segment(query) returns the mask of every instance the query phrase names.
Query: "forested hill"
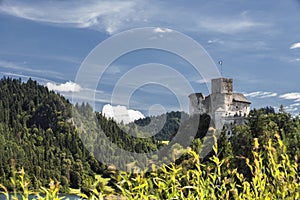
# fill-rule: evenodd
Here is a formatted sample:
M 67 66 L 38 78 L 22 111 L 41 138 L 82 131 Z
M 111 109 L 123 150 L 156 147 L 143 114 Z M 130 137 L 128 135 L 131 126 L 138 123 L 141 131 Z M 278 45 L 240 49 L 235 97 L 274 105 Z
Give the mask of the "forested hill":
M 50 177 L 60 182 L 66 191 L 68 187 L 79 188 L 91 183 L 95 173 L 105 175 L 107 172 L 105 166 L 98 162 L 84 146 L 79 136 L 81 132 L 77 130 L 72 119 L 72 108 L 82 111 L 89 116 L 93 115 L 93 109 L 87 104 L 73 106 L 68 100 L 34 81 L 30 78 L 27 82 L 23 82 L 19 79 L 4 78 L 0 80 L 0 182 L 10 187 L 11 168 L 12 164 L 17 168 L 24 167 L 28 176 L 32 180 L 30 186 L 36 188 L 48 185 Z M 130 144 L 131 140 L 117 125 L 113 120 L 109 120 L 102 116 L 98 112 L 97 116 L 103 132 L 109 137 L 112 142 L 117 144 L 122 147 L 132 147 L 135 151 L 143 152 L 156 149 L 156 143 L 151 139 L 133 139 L 134 145 Z M 102 144 L 97 144 L 97 133 L 95 125 L 86 123 L 89 129 L 95 131 L 84 138 L 96 151 Z M 105 148 L 114 154 L 113 149 Z
M 152 116 L 137 120 L 132 123 L 128 125 L 131 129 L 132 128 L 136 126 L 139 131 L 153 135 L 156 140 L 169 141 L 177 132 L 181 123 L 188 119 L 188 114 L 184 112 L 174 111 L 160 115 L 156 116 Z
M 25 83 L 19 79 L 3 78 L 0 82 L 0 159 L 0 176 L 1 182 L 10 185 L 9 177 L 11 172 L 11 162 L 14 162 L 17 168 L 23 166 L 32 180 L 32 186 L 36 188 L 45 185 L 49 182 L 49 178 L 53 178 L 61 182 L 63 186 L 78 187 L 84 178 L 91 177 L 92 172 L 101 167 L 88 153 L 83 146 L 79 138 L 76 136 L 74 127 L 66 121 L 71 117 L 72 105 L 63 97 L 49 90 L 45 87 L 30 79 Z

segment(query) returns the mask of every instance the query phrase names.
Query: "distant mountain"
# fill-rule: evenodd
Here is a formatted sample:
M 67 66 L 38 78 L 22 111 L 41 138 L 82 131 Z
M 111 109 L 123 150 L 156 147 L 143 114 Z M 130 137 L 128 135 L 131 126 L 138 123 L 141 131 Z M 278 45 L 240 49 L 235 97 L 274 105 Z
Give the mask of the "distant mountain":
M 180 111 L 174 112 L 169 112 L 168 113 L 157 116 L 152 116 L 137 120 L 136 120 L 128 125 L 131 128 L 136 126 L 139 131 L 145 134 L 148 134 L 148 136 L 152 136 L 157 140 L 170 141 L 175 134 L 176 134 L 181 123 L 183 123 L 188 118 L 188 114 L 184 112 L 178 112 Z
M 191 123 L 189 115 L 187 113 L 178 111 L 173 111 L 157 116 L 152 116 L 137 120 L 132 123 L 128 125 L 131 129 L 136 128 L 140 134 L 143 134 L 148 137 L 151 136 L 156 140 L 161 141 L 170 141 L 176 135 L 178 131 L 180 126 L 185 126 L 190 123 Z M 203 138 L 207 132 L 210 122 L 210 117 L 205 114 L 200 116 L 200 120 L 198 130 L 195 138 Z

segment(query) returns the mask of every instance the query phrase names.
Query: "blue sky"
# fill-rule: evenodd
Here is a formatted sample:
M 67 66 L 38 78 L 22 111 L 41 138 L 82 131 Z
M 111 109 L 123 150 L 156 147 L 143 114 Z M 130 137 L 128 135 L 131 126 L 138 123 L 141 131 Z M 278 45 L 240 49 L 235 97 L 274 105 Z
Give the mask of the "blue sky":
M 71 91 L 75 92 L 81 88 L 74 83 L 77 72 L 82 62 L 92 49 L 102 41 L 118 33 L 133 28 L 150 27 L 158 27 L 167 28 L 182 32 L 195 40 L 204 47 L 215 63 L 222 60 L 223 76 L 234 78 L 234 90 L 245 94 L 252 102 L 252 107 L 261 107 L 269 105 L 276 108 L 283 104 L 286 110 L 299 115 L 300 103 L 300 25 L 300 1 L 293 0 L 263 1 L 230 0 L 218 1 L 144 1 L 140 0 L 126 1 L 100 1 L 96 0 L 78 1 L 71 0 L 67 1 L 52 0 L 47 1 L 19 0 L 0 0 L 0 75 L 20 77 L 26 80 L 29 76 L 70 98 Z M 111 94 L 115 83 L 123 74 L 134 66 L 153 62 L 165 64 L 181 70 L 180 72 L 187 77 L 196 91 L 202 91 L 208 95 L 207 87 L 200 81 L 202 77 L 194 77 L 193 72 L 185 61 L 171 54 L 153 50 L 145 50 L 131 53 L 118 59 L 109 67 L 102 85 L 98 86 L 96 94 L 97 100 L 96 109 L 100 110 L 103 104 L 110 103 Z M 156 85 L 145 85 L 134 93 L 130 101 L 130 107 L 147 114 L 152 105 L 160 104 L 164 106 L 167 111 L 178 109 L 178 103 L 174 95 L 167 88 L 163 88 Z M 127 103 L 120 101 L 120 105 Z

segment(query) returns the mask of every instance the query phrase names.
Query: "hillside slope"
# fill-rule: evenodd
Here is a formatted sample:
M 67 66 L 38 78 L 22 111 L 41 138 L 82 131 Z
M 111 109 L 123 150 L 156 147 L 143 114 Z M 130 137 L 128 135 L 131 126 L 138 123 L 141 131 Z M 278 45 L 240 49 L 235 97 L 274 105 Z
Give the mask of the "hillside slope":
M 96 116 L 102 132 L 104 132 L 111 142 L 116 144 L 121 148 L 138 152 L 144 152 L 156 149 L 156 143 L 151 139 L 135 139 L 125 134 L 113 120 L 107 119 L 98 113 L 96 114 L 89 105 L 85 104 L 73 106 L 67 99 L 30 79 L 26 82 L 23 82 L 19 79 L 4 78 L 0 80 L 0 181 L 6 185 L 10 186 L 11 167 L 13 166 L 17 168 L 24 167 L 27 174 L 32 181 L 31 187 L 38 188 L 43 185 L 47 185 L 50 178 L 60 181 L 65 190 L 69 187 L 78 188 L 90 183 L 96 173 L 105 175 L 107 166 L 103 165 L 94 158 L 93 153 L 107 153 L 98 151 L 103 149 L 110 144 L 99 143 L 97 125 L 89 121 L 84 121 L 84 126 L 88 127 L 89 135 L 84 135 L 81 128 L 78 128 L 74 122 L 73 117 L 74 112 L 83 114 L 81 116 Z M 120 160 L 117 153 L 112 148 L 105 148 L 115 160 Z M 90 146 L 93 148 L 88 148 L 91 152 L 86 149 Z M 83 144 L 81 139 L 85 139 Z

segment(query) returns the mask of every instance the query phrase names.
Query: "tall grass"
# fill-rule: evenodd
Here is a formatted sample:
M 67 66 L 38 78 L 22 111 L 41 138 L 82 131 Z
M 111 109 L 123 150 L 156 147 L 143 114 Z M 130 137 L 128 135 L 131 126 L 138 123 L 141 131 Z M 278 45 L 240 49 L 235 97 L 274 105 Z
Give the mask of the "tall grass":
M 190 150 L 188 152 L 191 156 L 186 165 L 191 167 L 187 169 L 181 165 L 172 164 L 163 166 L 161 169 L 153 170 L 150 174 L 142 173 L 121 173 L 117 185 L 123 196 L 129 199 L 300 199 L 300 181 L 297 160 L 291 161 L 286 152 L 286 148 L 277 134 L 277 141 L 280 147 L 276 149 L 270 139 L 267 145 L 267 158 L 263 159 L 263 152 L 260 152 L 259 143 L 255 138 L 252 152 L 254 159 L 252 163 L 247 157 L 246 162 L 252 174 L 251 180 L 245 178 L 243 174 L 239 173 L 237 169 L 229 169 L 223 166 L 225 161 L 218 158 L 218 148 L 216 143 L 213 148 L 214 154 L 211 158 L 213 165 L 206 165 L 202 164 L 198 154 Z
M 216 143 L 213 148 L 214 154 L 210 159 L 212 164 L 203 164 L 200 159 L 197 153 L 189 149 L 187 152 L 190 157 L 179 165 L 172 163 L 158 168 L 153 164 L 151 172 L 120 172 L 116 177 L 116 189 L 114 190 L 108 186 L 109 179 L 105 179 L 98 176 L 97 180 L 90 187 L 90 195 L 80 194 L 87 199 L 146 199 L 244 199 L 300 199 L 300 186 L 299 167 L 297 164 L 297 157 L 290 159 L 286 152 L 286 148 L 279 136 L 277 135 L 276 147 L 270 139 L 266 146 L 267 152 L 262 152 L 257 139 L 254 140 L 253 149 L 253 161 L 245 157 L 245 159 L 253 177 L 246 179 L 243 174 L 238 172 L 238 169 L 232 169 L 225 167 L 225 160 L 218 159 L 218 147 Z M 37 199 L 58 199 L 59 185 L 51 181 L 49 188 L 42 188 L 42 192 L 45 196 L 37 195 Z M 29 181 L 25 180 L 24 175 L 24 171 L 22 168 L 17 177 L 12 177 L 12 181 L 18 181 L 22 189 L 22 198 L 26 200 L 31 192 L 28 189 Z M 7 189 L 2 185 L 0 185 L 3 194 L 9 199 Z M 16 189 L 13 194 L 13 198 L 16 198 Z M 263 157 L 264 153 L 268 156 Z
M 20 199 L 25 200 L 29 199 L 29 195 L 32 195 L 36 197 L 32 199 L 45 200 L 59 200 L 62 198 L 60 197 L 59 196 L 59 190 L 60 186 L 59 183 L 55 183 L 52 179 L 51 181 L 50 179 L 49 188 L 41 187 L 41 190 L 38 192 L 34 191 L 30 191 L 29 188 L 30 181 L 26 178 L 24 168 L 23 168 L 19 171 L 15 170 L 14 164 L 12 164 L 12 176 L 10 179 L 11 182 L 13 187 L 13 192 L 9 192 L 5 186 L 1 184 L 0 183 L 0 188 L 2 189 L 1 193 L 3 194 L 6 200 L 18 200 Z M 19 191 L 17 191 L 17 187 L 18 188 L 22 189 Z

